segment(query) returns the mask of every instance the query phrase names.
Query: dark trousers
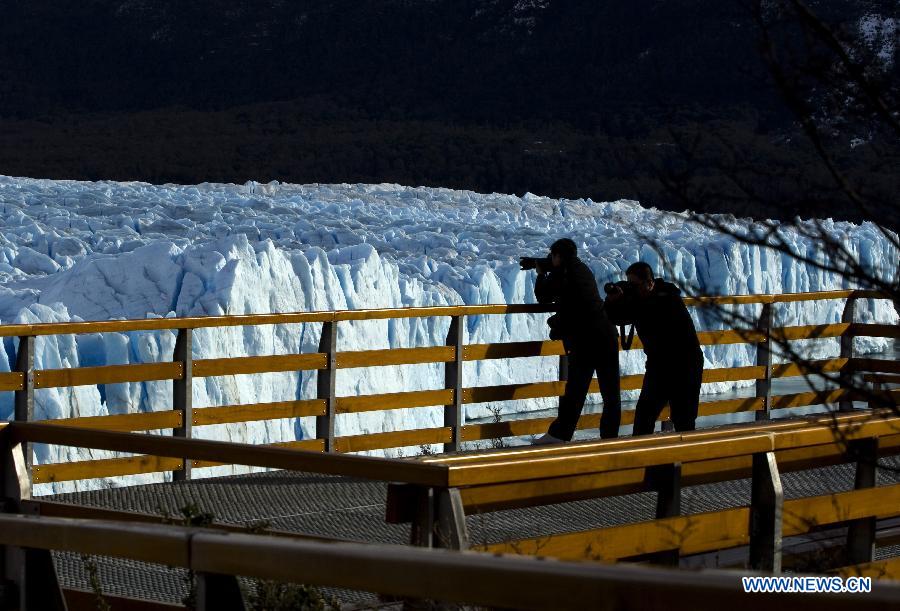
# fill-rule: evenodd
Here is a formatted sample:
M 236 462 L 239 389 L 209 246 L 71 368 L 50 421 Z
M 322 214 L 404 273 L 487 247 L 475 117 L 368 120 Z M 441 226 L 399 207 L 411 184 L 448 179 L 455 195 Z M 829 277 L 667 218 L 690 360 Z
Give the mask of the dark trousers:
M 568 358 L 568 374 L 564 394 L 560 401 L 558 415 L 547 431 L 556 438 L 568 441 L 572 438 L 582 411 L 592 378 L 596 370 L 603 402 L 603 407 L 600 426 L 601 438 L 613 438 L 617 437 L 620 424 L 621 410 L 619 368 L 617 339 L 615 335 L 603 335 L 592 341 L 583 341 L 567 352 Z
M 648 362 L 639 399 L 636 406 L 633 435 L 649 434 L 653 432 L 658 418 L 667 401 L 670 406 L 671 419 L 677 432 L 694 430 L 698 412 L 700 387 L 702 382 L 703 361 L 702 352 L 695 355 L 685 355 L 664 359 L 660 362 Z

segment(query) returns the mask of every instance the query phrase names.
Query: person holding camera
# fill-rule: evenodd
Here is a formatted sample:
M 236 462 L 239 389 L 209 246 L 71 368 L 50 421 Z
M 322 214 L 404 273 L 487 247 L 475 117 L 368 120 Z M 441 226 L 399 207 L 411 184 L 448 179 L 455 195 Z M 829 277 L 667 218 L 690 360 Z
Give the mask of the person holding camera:
M 647 263 L 639 262 L 631 265 L 626 271 L 627 281 L 604 285 L 607 312 L 614 323 L 620 325 L 633 324 L 642 343 L 647 359 L 642 388 L 636 408 L 633 435 L 652 434 L 656 422 L 666 402 L 670 404 L 671 419 L 678 432 L 695 430 L 704 360 L 694 324 L 681 297 L 681 290 L 673 284 L 654 277 L 653 270 Z
M 577 246 L 571 239 L 562 238 L 552 244 L 548 258 L 524 257 L 520 259 L 521 270 L 537 269 L 537 277 L 534 290 L 538 303 L 557 303 L 558 311 L 548 319 L 551 340 L 562 340 L 568 359 L 568 373 L 564 394 L 560 401 L 558 415 L 545 435 L 537 440 L 536 444 L 558 443 L 571 440 L 581 414 L 593 375 L 596 370 L 603 401 L 603 408 L 600 426 L 601 438 L 617 437 L 621 415 L 619 368 L 617 338 L 615 328 L 606 316 L 602 299 L 592 272 L 577 256 Z

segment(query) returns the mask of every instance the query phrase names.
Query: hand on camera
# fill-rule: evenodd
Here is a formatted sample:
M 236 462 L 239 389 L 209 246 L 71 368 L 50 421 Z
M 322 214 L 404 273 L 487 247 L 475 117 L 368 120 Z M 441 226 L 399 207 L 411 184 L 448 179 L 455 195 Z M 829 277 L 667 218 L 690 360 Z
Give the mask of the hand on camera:
M 604 290 L 606 293 L 606 301 L 614 302 L 622 298 L 625 294 L 621 287 L 614 283 L 608 283 L 604 286 Z
M 546 258 L 526 257 L 520 257 L 520 269 L 524 271 L 535 269 L 539 275 L 548 271 L 548 262 Z

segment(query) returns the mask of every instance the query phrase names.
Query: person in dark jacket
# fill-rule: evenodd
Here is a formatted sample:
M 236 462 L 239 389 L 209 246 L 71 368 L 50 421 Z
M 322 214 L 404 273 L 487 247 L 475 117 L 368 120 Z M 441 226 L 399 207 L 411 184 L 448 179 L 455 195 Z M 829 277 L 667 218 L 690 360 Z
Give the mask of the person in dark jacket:
M 613 438 L 617 436 L 621 417 L 618 350 L 616 331 L 605 314 L 603 302 L 592 272 L 577 256 L 577 247 L 571 239 L 564 238 L 552 243 L 549 258 L 536 260 L 537 277 L 534 291 L 539 303 L 556 303 L 559 309 L 548 321 L 551 339 L 562 340 L 568 359 L 568 373 L 564 394 L 560 401 L 558 415 L 549 428 L 548 433 L 535 442 L 541 444 L 572 440 L 595 370 L 597 375 L 603 400 L 603 408 L 600 426 L 601 438 Z
M 671 419 L 677 432 L 694 430 L 698 409 L 703 367 L 703 357 L 694 324 L 681 297 L 681 290 L 673 284 L 654 277 L 653 270 L 647 263 L 638 262 L 626 269 L 626 276 L 633 289 L 627 297 L 620 287 L 612 285 L 607 288 L 606 308 L 609 316 L 615 324 L 634 324 L 647 358 L 643 383 L 635 414 L 634 435 L 650 434 L 654 431 L 656 421 L 666 403 L 670 404 Z

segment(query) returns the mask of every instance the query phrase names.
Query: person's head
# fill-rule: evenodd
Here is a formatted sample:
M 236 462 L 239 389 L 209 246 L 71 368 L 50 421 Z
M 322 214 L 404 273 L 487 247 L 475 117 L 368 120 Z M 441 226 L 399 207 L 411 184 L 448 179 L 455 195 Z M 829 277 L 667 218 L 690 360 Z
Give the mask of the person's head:
M 653 270 L 650 265 L 645 262 L 638 262 L 629 266 L 626 271 L 626 279 L 633 284 L 642 297 L 646 297 L 653 291 L 654 285 L 654 275 Z
M 562 238 L 555 241 L 550 248 L 550 259 L 554 267 L 562 267 L 566 265 L 577 257 L 577 247 L 574 241 L 568 238 Z

